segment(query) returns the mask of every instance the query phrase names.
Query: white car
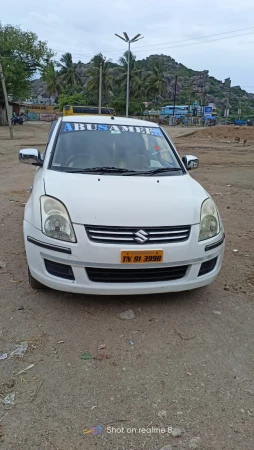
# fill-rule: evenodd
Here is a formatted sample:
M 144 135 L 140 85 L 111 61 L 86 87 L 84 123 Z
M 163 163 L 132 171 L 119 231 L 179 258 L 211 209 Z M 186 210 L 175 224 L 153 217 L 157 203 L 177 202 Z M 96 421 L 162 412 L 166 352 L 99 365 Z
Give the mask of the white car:
M 188 169 L 198 167 L 198 159 L 189 155 L 181 160 L 171 140 L 160 126 L 154 123 L 129 118 L 78 115 L 60 118 L 51 129 L 45 153 L 41 155 L 37 149 L 24 149 L 19 152 L 19 161 L 37 166 L 31 195 L 25 207 L 24 222 L 24 235 L 30 284 L 35 290 L 46 286 L 58 290 L 77 293 L 107 295 L 156 293 L 182 291 L 201 287 L 213 282 L 220 270 L 224 251 L 224 229 L 217 207 L 207 192 L 188 173 Z

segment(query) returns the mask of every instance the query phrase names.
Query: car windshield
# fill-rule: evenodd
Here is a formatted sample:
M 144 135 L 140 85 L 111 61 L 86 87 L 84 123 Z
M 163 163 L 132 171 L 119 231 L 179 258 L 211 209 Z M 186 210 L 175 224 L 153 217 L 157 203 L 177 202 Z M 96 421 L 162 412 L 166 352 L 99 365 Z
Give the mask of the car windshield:
M 144 174 L 148 175 L 154 173 L 164 175 L 168 175 L 172 174 L 181 175 L 184 171 L 178 161 L 172 148 L 159 127 L 147 127 L 112 124 L 102 124 L 74 122 L 62 122 L 53 157 L 51 164 L 51 169 L 66 172 L 79 172 L 90 173 L 99 172 L 107 174 L 127 175 Z

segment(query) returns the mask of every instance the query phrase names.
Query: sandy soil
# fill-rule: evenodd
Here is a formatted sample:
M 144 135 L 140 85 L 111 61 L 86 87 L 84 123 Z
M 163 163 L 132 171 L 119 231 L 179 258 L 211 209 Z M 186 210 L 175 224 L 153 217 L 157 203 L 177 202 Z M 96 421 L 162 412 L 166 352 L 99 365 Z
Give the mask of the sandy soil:
M 218 127 L 201 130 L 190 136 L 183 135 L 194 130 L 171 128 L 166 129 L 173 137 L 180 154 L 194 154 L 200 158 L 200 168 L 191 173 L 213 196 L 220 210 L 226 230 L 226 252 L 222 271 L 217 280 L 207 288 L 183 293 L 133 297 L 95 297 L 67 294 L 50 290 L 34 291 L 29 287 L 22 233 L 23 206 L 29 195 L 28 190 L 33 181 L 34 168 L 19 164 L 17 154 L 20 147 L 30 146 L 44 149 L 49 124 L 26 124 L 15 129 L 15 139 L 10 143 L 6 129 L 0 129 L 0 259 L 2 267 L 0 271 L 0 355 L 7 352 L 8 358 L 0 361 L 0 447 L 4 450 L 74 450 L 78 449 L 137 450 L 158 450 L 168 445 L 164 450 L 253 450 L 254 434 L 254 359 L 253 355 L 254 265 L 254 137 L 253 130 Z M 167 428 L 180 428 L 179 438 L 166 433 L 138 431 L 142 427 Z M 28 348 L 23 358 L 9 356 L 18 343 L 28 342 Z M 83 435 L 82 431 L 99 425 L 104 429 L 100 435 Z M 119 320 L 118 314 L 131 308 L 135 315 L 133 320 Z M 7 394 L 15 393 L 15 406 L 4 405 L 2 401 Z M 106 355 L 100 359 L 81 360 L 79 355 L 87 351 L 93 356 Z M 236 132 L 248 141 L 246 145 L 235 143 L 234 138 Z M 108 432 L 107 427 L 118 427 L 118 432 Z M 106 345 L 106 349 L 98 350 L 100 344 Z M 26 372 L 18 373 L 32 365 Z
M 213 141 L 218 141 L 222 142 L 226 140 L 226 143 L 231 143 L 228 141 L 234 141 L 238 137 L 243 141 L 245 138 L 249 142 L 254 142 L 254 127 L 244 126 L 217 126 L 213 127 L 209 127 L 198 130 L 198 136 L 195 131 L 192 129 L 194 132 L 190 138 L 195 140 L 197 136 L 201 139 L 205 139 L 207 138 Z M 188 130 L 185 126 L 184 130 Z

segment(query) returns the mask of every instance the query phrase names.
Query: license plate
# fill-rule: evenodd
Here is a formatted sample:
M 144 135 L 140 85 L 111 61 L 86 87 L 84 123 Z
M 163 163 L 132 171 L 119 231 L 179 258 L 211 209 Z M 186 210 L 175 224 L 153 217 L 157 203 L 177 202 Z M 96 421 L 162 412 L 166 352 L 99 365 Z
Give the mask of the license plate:
M 144 251 L 122 251 L 121 254 L 121 263 L 124 264 L 133 264 L 138 263 L 136 264 L 145 263 L 159 263 L 163 262 L 163 250 L 148 250 Z

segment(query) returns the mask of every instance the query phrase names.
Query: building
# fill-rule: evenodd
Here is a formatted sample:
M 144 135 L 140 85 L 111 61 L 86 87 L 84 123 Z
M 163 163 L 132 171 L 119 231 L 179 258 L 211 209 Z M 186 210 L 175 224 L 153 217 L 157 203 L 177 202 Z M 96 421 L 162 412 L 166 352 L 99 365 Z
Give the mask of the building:
M 198 102 L 194 102 L 193 104 L 189 105 L 169 105 L 161 108 L 160 113 L 161 118 L 165 118 L 171 116 L 184 116 L 190 114 L 193 116 L 201 116 L 202 114 L 202 109 Z
M 38 97 L 33 101 L 38 104 L 51 105 L 55 105 L 56 95 L 50 95 L 46 92 L 43 93 L 38 95 Z
M 49 95 L 45 90 L 44 92 L 38 93 L 36 97 L 32 98 L 26 100 L 26 103 L 33 104 L 37 104 L 49 106 L 55 106 L 57 97 L 55 94 L 51 95 Z

